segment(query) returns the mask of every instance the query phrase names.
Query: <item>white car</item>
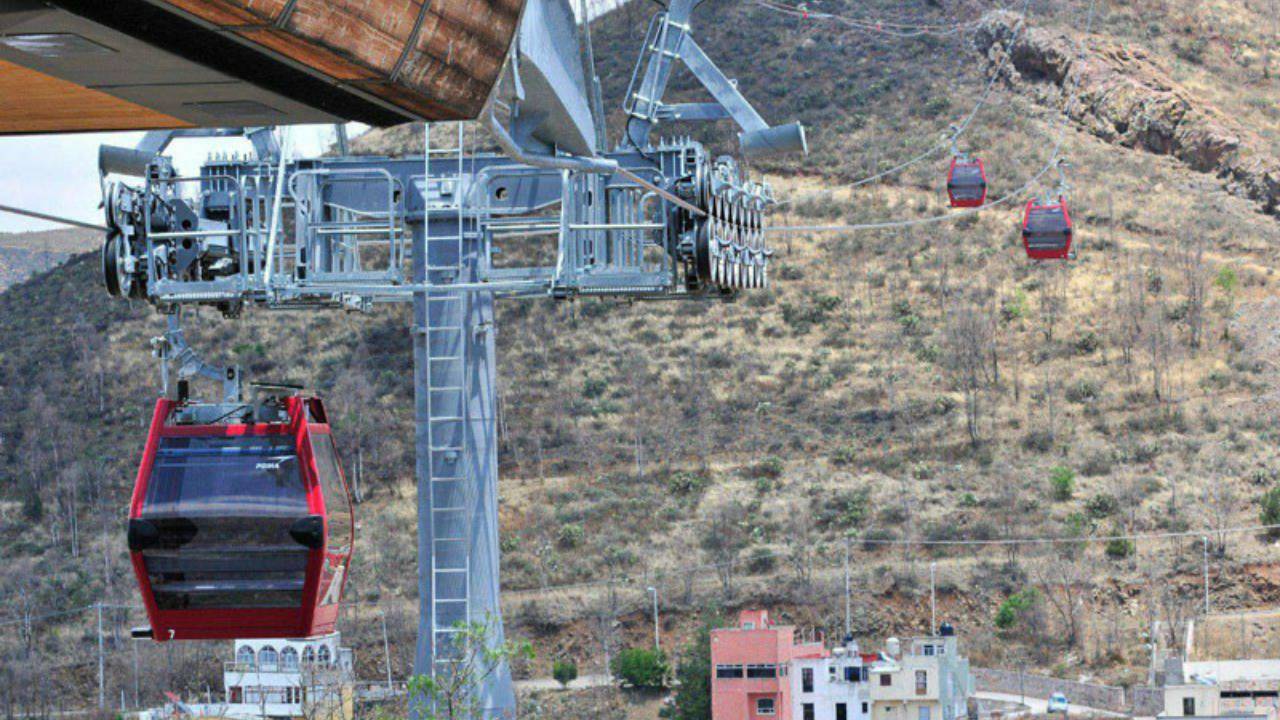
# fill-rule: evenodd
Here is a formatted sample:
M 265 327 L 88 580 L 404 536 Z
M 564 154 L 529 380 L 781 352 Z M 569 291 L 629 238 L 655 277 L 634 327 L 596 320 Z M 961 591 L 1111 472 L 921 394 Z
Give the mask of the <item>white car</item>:
M 1058 692 L 1052 694 L 1047 703 L 1047 712 L 1052 713 L 1059 712 L 1065 715 L 1068 711 L 1068 698 L 1062 693 Z

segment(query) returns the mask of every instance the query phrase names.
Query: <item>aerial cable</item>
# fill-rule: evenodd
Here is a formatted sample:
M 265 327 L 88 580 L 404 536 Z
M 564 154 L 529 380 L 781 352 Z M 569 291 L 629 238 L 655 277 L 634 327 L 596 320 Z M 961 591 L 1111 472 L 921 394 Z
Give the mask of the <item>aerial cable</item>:
M 911 546 L 934 547 L 986 547 L 1079 545 L 1127 541 L 1138 542 L 1179 539 L 1199 539 L 1208 534 L 1223 536 L 1279 531 L 1280 524 L 1257 524 L 1253 525 L 1180 531 L 1168 531 L 1145 533 L 1122 533 L 1103 535 L 1068 535 L 982 539 L 929 540 L 860 538 L 856 541 L 863 546 L 891 547 Z M 765 559 L 780 559 L 792 551 L 782 548 L 722 562 L 693 565 L 661 572 L 663 576 L 677 576 L 718 570 Z M 511 591 L 516 592 L 536 591 L 542 593 L 555 590 L 583 590 L 606 586 L 612 583 L 620 585 L 636 584 L 641 581 L 654 582 L 653 572 L 642 576 L 620 576 L 612 579 L 592 580 Z
M 830 20 L 854 29 L 869 33 L 876 33 L 906 39 L 929 35 L 943 37 L 956 34 L 980 24 L 981 20 L 972 20 L 954 23 L 899 22 L 865 18 L 853 18 L 829 12 L 811 9 L 806 2 L 795 6 L 774 0 L 756 0 L 756 4 L 781 14 L 804 19 Z
M 934 156 L 944 149 L 954 150 L 959 139 L 970 127 L 978 114 L 988 101 L 998 79 L 1003 76 L 1005 67 L 1012 56 L 1012 51 L 1005 54 L 987 82 L 976 104 L 964 119 L 959 123 L 951 126 L 951 132 L 925 151 L 895 166 L 862 179 L 852 182 L 847 186 L 855 188 L 875 182 L 885 177 L 898 173 Z M 1021 19 L 1010 44 L 1016 43 L 1029 23 L 1030 0 L 1024 0 L 1021 12 Z
M 65 225 L 107 232 L 107 227 L 69 218 L 21 208 L 4 205 L 0 205 L 0 212 L 13 214 L 57 223 Z
M 996 83 L 1002 75 L 1012 53 L 1006 53 L 988 80 L 977 102 L 967 115 L 959 122 L 951 125 L 948 132 L 937 142 L 919 154 L 894 166 L 847 184 L 851 188 L 857 188 L 903 171 L 935 156 L 945 149 L 955 149 L 957 143 L 989 100 Z M 1011 42 L 1015 44 L 1030 21 L 1030 0 L 1023 0 L 1020 13 L 1021 19 Z M 789 14 L 788 12 L 769 0 L 756 0 L 762 7 Z M 831 15 L 806 12 L 805 17 L 828 17 Z M 779 204 L 788 204 L 789 200 Z
M 1065 140 L 1067 124 L 1074 101 L 1074 93 L 1079 82 L 1080 72 L 1075 72 L 1070 94 L 1064 84 L 1063 93 L 1066 101 L 1059 119 L 1057 136 L 1051 156 L 1045 164 L 1023 184 L 1014 190 L 979 207 L 952 213 L 909 220 L 837 225 L 767 227 L 766 232 L 775 233 L 852 232 L 864 230 L 877 230 L 914 227 L 946 222 L 974 215 L 988 209 L 1019 199 L 1050 171 L 1058 168 L 1063 144 Z M 1085 30 L 1077 44 L 1076 62 L 1080 62 L 1084 57 L 1086 37 L 1091 34 L 1096 12 L 1096 0 L 1090 0 Z

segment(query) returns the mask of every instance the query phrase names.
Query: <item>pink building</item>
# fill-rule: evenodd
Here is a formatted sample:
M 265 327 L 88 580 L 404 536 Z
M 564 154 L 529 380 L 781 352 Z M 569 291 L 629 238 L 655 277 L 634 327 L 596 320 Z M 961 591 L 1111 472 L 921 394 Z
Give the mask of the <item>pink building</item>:
M 774 626 L 765 610 L 749 610 L 740 612 L 737 627 L 713 630 L 711 635 L 712 691 L 712 720 L 792 720 L 790 680 L 787 675 L 789 665 L 793 659 L 823 657 L 827 654 L 822 642 L 797 643 L 794 626 Z

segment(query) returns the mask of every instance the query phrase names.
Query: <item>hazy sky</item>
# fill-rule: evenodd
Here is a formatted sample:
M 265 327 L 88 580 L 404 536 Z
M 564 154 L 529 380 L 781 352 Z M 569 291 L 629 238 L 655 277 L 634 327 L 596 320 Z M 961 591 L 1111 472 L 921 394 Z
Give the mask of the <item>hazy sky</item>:
M 103 144 L 133 146 L 143 133 L 92 133 L 43 136 L 9 137 L 0 138 L 0 205 L 9 205 L 101 224 L 103 220 L 98 205 L 101 199 L 97 166 L 98 147 Z M 183 174 L 195 174 L 208 154 L 217 151 L 250 151 L 248 141 L 236 138 L 216 140 L 178 140 L 168 150 Z M 327 125 L 297 126 L 289 130 L 298 155 L 314 155 L 326 149 L 333 140 L 333 128 Z M 63 226 L 0 212 L 0 232 L 15 232 L 55 228 Z

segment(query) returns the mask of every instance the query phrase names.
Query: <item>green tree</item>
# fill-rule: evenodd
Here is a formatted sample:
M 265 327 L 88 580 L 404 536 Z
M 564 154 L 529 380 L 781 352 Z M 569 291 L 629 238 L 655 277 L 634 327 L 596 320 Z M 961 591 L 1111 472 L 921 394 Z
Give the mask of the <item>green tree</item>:
M 562 687 L 567 688 L 572 681 L 578 678 L 579 674 L 578 668 L 575 661 L 568 659 L 554 661 L 552 672 L 553 678 L 560 683 Z
M 1069 468 L 1062 466 L 1056 466 L 1050 470 L 1050 483 L 1053 499 L 1059 501 L 1065 501 L 1069 500 L 1073 497 L 1075 486 L 1075 472 Z
M 1000 630 L 1007 630 L 1013 628 L 1023 616 L 1035 603 L 1038 598 L 1038 592 L 1033 588 L 1029 588 L 1008 596 L 998 608 L 994 618 L 994 623 Z
M 476 689 L 508 663 L 518 659 L 531 660 L 534 656 L 532 645 L 527 641 L 509 641 L 500 643 L 495 641 L 497 621 L 490 616 L 483 621 L 456 623 L 451 648 L 437 648 L 437 652 L 453 652 L 454 662 L 440 663 L 435 675 L 415 675 L 408 681 L 408 701 L 411 713 L 421 720 L 481 720 L 484 716 L 484 707 Z
M 711 658 L 710 654 L 711 630 L 719 624 L 713 621 L 701 626 L 689 643 L 682 650 L 676 672 L 678 687 L 675 695 L 673 710 L 666 716 L 674 720 L 711 720 Z
M 1272 537 L 1280 537 L 1280 515 L 1280 485 L 1277 485 L 1260 497 L 1259 502 L 1260 512 L 1259 517 L 1262 524 L 1268 526 L 1268 534 Z
M 640 689 L 661 689 L 666 687 L 666 678 L 669 668 L 665 654 L 658 649 L 631 648 L 621 651 L 611 662 L 610 669 L 613 675 L 625 685 Z

